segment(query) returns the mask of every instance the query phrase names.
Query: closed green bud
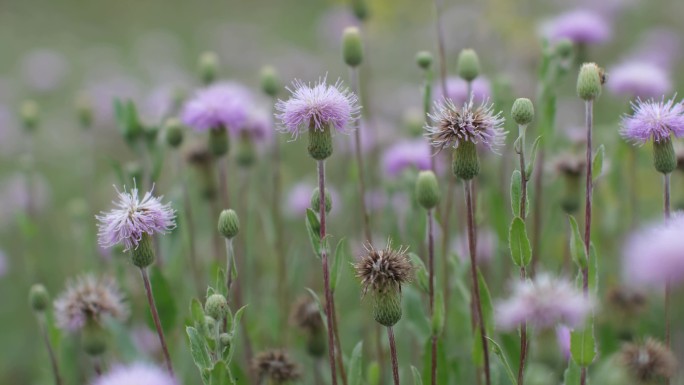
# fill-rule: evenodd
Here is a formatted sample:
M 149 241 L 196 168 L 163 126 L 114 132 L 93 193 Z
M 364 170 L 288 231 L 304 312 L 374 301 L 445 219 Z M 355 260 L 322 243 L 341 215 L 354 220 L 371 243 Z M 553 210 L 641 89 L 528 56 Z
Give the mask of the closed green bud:
M 123 138 L 128 144 L 132 144 L 143 132 L 143 128 L 140 121 L 136 106 L 133 102 L 129 100 L 123 104 L 117 104 L 121 109 L 117 111 L 118 121 Z
M 237 147 L 236 156 L 236 160 L 237 164 L 241 167 L 247 168 L 251 166 L 255 163 L 256 159 L 256 150 L 253 139 L 247 134 L 239 136 Z
M 460 52 L 457 63 L 457 69 L 459 77 L 469 82 L 474 80 L 480 73 L 480 66 L 479 59 L 477 54 L 474 50 L 470 49 L 465 49 Z
M 149 266 L 153 263 L 155 259 L 155 255 L 151 237 L 148 233 L 143 233 L 143 234 L 137 246 L 131 252 L 132 256 L 131 259 L 133 264 L 141 269 Z
M 584 63 L 580 69 L 577 82 L 577 93 L 580 98 L 586 101 L 590 101 L 595 99 L 600 95 L 602 88 L 604 74 L 602 69 L 598 67 L 595 63 Z
M 213 52 L 205 52 L 200 55 L 198 63 L 198 68 L 199 74 L 201 79 L 204 84 L 210 84 L 214 82 L 217 76 L 218 71 L 219 61 L 217 54 Z
M 331 156 L 333 152 L 332 134 L 329 125 L 326 125 L 320 129 L 313 127 L 313 126 L 309 128 L 309 138 L 308 151 L 311 157 L 316 160 L 324 160 Z
M 373 361 L 368 365 L 366 377 L 366 382 L 370 385 L 380 385 L 381 371 L 380 365 L 377 361 Z
M 182 144 L 183 140 L 184 130 L 182 125 L 178 119 L 174 118 L 169 118 L 165 123 L 165 138 L 168 145 L 173 148 L 178 148 Z
M 223 210 L 220 214 L 218 224 L 218 232 L 226 238 L 231 239 L 235 237 L 239 233 L 239 229 L 240 225 L 238 216 L 236 212 L 232 209 Z
M 363 21 L 367 19 L 369 15 L 369 10 L 367 2 L 367 0 L 352 0 L 352 10 L 354 14 L 358 20 Z
M 75 106 L 77 118 L 81 127 L 87 129 L 91 127 L 93 123 L 94 116 L 92 102 L 88 96 L 84 94 L 80 94 L 77 98 L 75 102 Z
M 50 302 L 49 295 L 46 289 L 43 285 L 39 284 L 35 284 L 30 288 L 29 295 L 29 302 L 33 310 L 37 312 L 42 312 L 46 310 Z
M 230 346 L 232 339 L 231 335 L 227 333 L 221 333 L 219 337 L 219 342 L 220 340 L 221 345 L 225 347 Z
M 675 170 L 677 166 L 677 161 L 672 141 L 668 137 L 668 139 L 653 142 L 653 162 L 656 170 L 663 174 L 668 174 Z
M 402 318 L 401 293 L 395 289 L 389 289 L 388 291 L 373 293 L 373 306 L 372 313 L 375 320 L 377 322 L 384 326 L 390 327 L 396 324 Z
M 441 292 L 437 292 L 435 298 L 434 304 L 434 308 L 431 322 L 432 332 L 432 336 L 438 336 L 442 334 L 444 327 L 444 311 L 445 313 L 443 296 Z
M 363 46 L 359 29 L 356 27 L 347 27 L 343 33 L 342 45 L 343 49 L 343 59 L 348 66 L 355 67 L 361 64 L 363 57 Z
M 407 130 L 410 136 L 419 137 L 423 135 L 425 122 L 425 115 L 424 111 L 419 108 L 409 108 L 404 111 L 402 118 L 403 123 Z
M 433 58 L 432 54 L 428 51 L 421 51 L 416 54 L 416 61 L 419 67 L 423 69 L 423 70 L 427 70 L 431 67 L 433 59 Z
M 144 126 L 143 131 L 144 136 L 146 141 L 150 144 L 154 144 L 156 140 L 159 132 L 159 127 L 155 125 L 151 125 L 149 126 Z
M 527 98 L 517 98 L 512 107 L 511 114 L 515 122 L 519 125 L 527 125 L 533 120 L 534 116 L 534 106 L 531 100 Z
M 205 310 L 206 314 L 216 320 L 223 320 L 228 313 L 228 304 L 226 299 L 223 295 L 219 294 L 213 294 L 207 298 L 205 302 Z
M 20 116 L 23 128 L 27 131 L 32 132 L 36 129 L 39 123 L 39 109 L 38 105 L 35 101 L 31 100 L 26 100 L 21 104 L 20 111 Z
M 416 183 L 416 197 L 419 204 L 425 209 L 429 210 L 437 206 L 439 202 L 441 194 L 436 176 L 432 171 L 421 171 L 418 175 Z
M 318 212 L 320 208 L 320 192 L 319 188 L 315 188 L 313 191 L 310 203 L 311 203 L 311 207 L 314 212 Z M 325 194 L 325 209 L 326 213 L 330 212 L 332 208 L 332 200 L 329 191 Z
M 454 151 L 453 154 L 452 167 L 452 171 L 454 175 L 464 180 L 471 180 L 479 174 L 480 170 L 480 165 L 476 146 L 473 142 L 467 141 L 462 141 Z
M 102 354 L 107 350 L 108 340 L 108 333 L 101 325 L 92 320 L 88 320 L 82 330 L 81 337 L 81 341 L 84 351 L 91 356 L 98 356 Z
M 278 93 L 281 87 L 279 78 L 277 73 L 274 67 L 270 66 L 264 66 L 261 70 L 260 78 L 262 91 L 268 96 L 275 97 Z
M 227 130 L 223 127 L 219 127 L 210 130 L 209 135 L 209 149 L 211 154 L 216 157 L 221 157 L 227 154 L 229 150 L 229 138 Z
M 555 52 L 558 57 L 565 60 L 569 59 L 573 53 L 574 48 L 573 43 L 570 39 L 565 38 L 558 41 L 555 46 Z

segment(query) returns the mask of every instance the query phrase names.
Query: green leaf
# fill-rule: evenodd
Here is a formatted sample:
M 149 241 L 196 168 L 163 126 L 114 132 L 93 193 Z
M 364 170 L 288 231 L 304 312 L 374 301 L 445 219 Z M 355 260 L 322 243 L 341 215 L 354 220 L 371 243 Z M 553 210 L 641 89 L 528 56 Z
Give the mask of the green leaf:
M 522 183 L 521 174 L 519 170 L 514 170 L 511 179 L 510 189 L 511 201 L 511 208 L 514 216 L 519 217 L 520 215 L 520 203 L 522 192 Z
M 473 343 L 471 352 L 472 356 L 473 364 L 476 366 L 482 366 L 484 361 L 483 348 L 481 337 L 481 333 L 479 327 L 476 327 L 473 333 L 473 338 L 472 343 Z
M 576 385 L 580 384 L 581 371 L 579 366 L 573 361 L 569 359 L 568 363 L 568 367 L 564 373 L 564 385 Z
M 313 250 L 316 255 L 321 259 L 321 249 L 320 228 L 320 224 L 319 220 L 314 211 L 308 208 L 306 212 L 306 227 Z
M 525 222 L 519 217 L 515 217 L 512 222 L 509 231 L 509 247 L 513 261 L 517 267 L 522 267 L 526 266 L 531 262 L 532 250 L 526 230 Z
M 203 307 L 199 300 L 196 298 L 192 298 L 190 306 L 190 313 L 193 326 L 199 330 L 203 331 L 205 324 L 205 315 Z
M 528 164 L 526 165 L 525 174 L 528 180 L 532 177 L 532 174 L 535 166 L 536 158 L 537 151 L 542 138 L 542 136 L 538 136 L 533 143 Z
M 227 385 L 233 383 L 232 379 L 230 378 L 229 371 L 226 365 L 221 362 L 217 362 L 212 369 L 209 370 L 209 378 L 210 380 L 209 385 Z
M 588 263 L 588 258 L 584 244 L 584 243 L 580 234 L 579 228 L 577 223 L 573 216 L 569 216 L 569 219 L 572 229 L 570 241 L 570 248 L 571 254 L 574 260 L 581 269 L 587 268 Z
M 429 293 L 429 275 L 425 266 L 422 260 L 419 256 L 414 253 L 409 253 L 409 256 L 415 269 L 416 269 L 415 274 L 416 274 L 417 282 L 419 286 L 425 293 Z
M 177 307 L 174 299 L 176 297 L 172 291 L 170 285 L 157 265 L 155 265 L 150 268 L 150 278 L 152 290 L 163 331 L 168 334 L 172 332 L 176 324 L 177 318 Z M 154 322 L 150 313 L 148 311 L 148 323 L 151 328 L 154 328 Z
M 581 330 L 576 330 L 571 332 L 571 344 L 570 349 L 572 358 L 579 366 L 584 367 L 588 366 L 592 363 L 596 356 L 596 345 L 593 330 L 594 330 L 592 322 Z
M 362 350 L 363 342 L 359 341 L 353 350 L 350 360 L 348 368 L 348 385 L 362 385 Z
M 186 327 L 186 332 L 189 338 L 190 350 L 194 362 L 202 374 L 204 379 L 205 372 L 213 366 L 206 343 L 206 341 L 202 335 L 193 327 Z
M 411 368 L 412 373 L 413 377 L 413 381 L 414 385 L 423 385 L 423 382 L 419 371 L 416 367 L 412 365 Z
M 604 145 L 600 145 L 597 150 L 593 158 L 592 165 L 592 171 L 593 181 L 597 180 L 601 176 L 603 169 L 603 161 L 605 153 L 605 149 Z
M 499 344 L 491 338 L 487 337 L 491 345 L 491 350 L 499 359 L 506 372 L 507 375 L 512 384 L 517 384 L 517 379 L 514 374 L 506 357 L 504 352 Z
M 334 293 L 341 275 L 343 262 L 348 259 L 347 244 L 344 237 L 338 243 L 336 247 L 333 259 L 331 270 L 331 275 L 330 288 L 332 293 Z
M 218 289 L 215 289 L 217 293 L 222 295 L 227 298 L 229 298 L 227 286 L 226 287 L 227 278 L 225 270 L 222 268 L 218 268 L 216 276 L 216 282 L 215 287 Z
M 478 267 L 477 273 L 479 289 L 480 293 L 480 297 L 482 313 L 483 318 L 485 322 L 485 329 L 487 335 L 493 335 L 494 331 L 494 311 L 492 299 L 484 277 Z

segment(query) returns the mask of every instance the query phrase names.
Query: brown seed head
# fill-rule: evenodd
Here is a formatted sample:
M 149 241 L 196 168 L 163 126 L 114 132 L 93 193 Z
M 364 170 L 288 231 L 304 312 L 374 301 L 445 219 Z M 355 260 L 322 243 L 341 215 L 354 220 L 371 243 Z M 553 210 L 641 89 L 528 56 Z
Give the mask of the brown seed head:
M 284 350 L 278 349 L 273 349 L 258 353 L 252 360 L 252 369 L 257 375 L 260 382 L 267 378 L 277 384 L 284 384 L 290 381 L 298 380 L 301 376 L 299 367 L 289 356 Z
M 576 177 L 581 176 L 584 171 L 586 161 L 583 157 L 573 154 L 567 153 L 559 156 L 554 163 L 556 172 L 564 176 L 572 176 Z
M 626 287 L 617 286 L 610 288 L 606 296 L 607 302 L 615 309 L 627 314 L 632 315 L 637 314 L 643 311 L 646 305 L 646 298 L 643 293 Z
M 649 383 L 657 379 L 673 377 L 677 368 L 677 364 L 675 356 L 665 345 L 654 339 L 648 338 L 644 343 L 628 343 L 624 345 L 620 353 L 620 361 L 637 381 L 644 384 Z
M 321 331 L 323 328 L 323 322 L 316 302 L 309 296 L 301 296 L 292 306 L 290 314 L 290 323 L 294 326 L 307 332 L 314 333 Z
M 400 246 L 396 251 L 391 248 L 391 241 L 388 241 L 386 248 L 381 250 L 376 250 L 371 244 L 363 245 L 367 252 L 354 266 L 356 271 L 356 277 L 361 279 L 364 296 L 370 288 L 377 294 L 381 294 L 391 290 L 396 290 L 401 291 L 401 285 L 412 280 L 414 273 L 414 268 L 406 253 L 409 248 Z

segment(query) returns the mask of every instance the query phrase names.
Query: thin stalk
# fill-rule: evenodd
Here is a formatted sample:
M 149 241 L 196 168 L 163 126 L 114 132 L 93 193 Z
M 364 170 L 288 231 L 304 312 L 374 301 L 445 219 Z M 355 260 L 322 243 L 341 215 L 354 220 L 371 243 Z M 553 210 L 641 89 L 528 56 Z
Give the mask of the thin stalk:
M 365 199 L 366 195 L 365 179 L 365 175 L 362 150 L 361 145 L 360 125 L 359 120 L 355 120 L 354 125 L 355 157 L 356 159 L 359 182 L 358 186 L 360 206 L 363 226 L 363 231 L 366 242 L 372 242 L 370 219 Z M 352 92 L 359 95 L 359 77 L 357 67 L 350 67 L 349 69 L 351 88 Z
M 230 206 L 230 201 L 228 183 L 228 172 L 227 157 L 220 157 L 216 159 L 218 167 L 219 195 L 220 194 L 222 206 L 226 208 Z
M 664 306 L 665 320 L 665 338 L 666 346 L 670 349 L 671 343 L 671 321 L 670 306 L 671 286 L 669 280 L 665 284 L 665 302 Z M 671 211 L 670 200 L 670 174 L 664 174 L 663 180 L 664 196 L 664 213 L 665 219 L 669 219 Z M 666 381 L 666 385 L 670 384 L 669 377 Z
M 226 256 L 226 283 L 227 293 L 229 293 L 232 285 L 233 277 L 232 270 L 237 268 L 234 261 L 235 257 L 234 255 L 233 240 L 232 238 L 225 238 Z
M 332 309 L 333 305 L 332 294 L 330 288 L 330 282 L 328 260 L 328 253 L 326 247 L 322 247 L 321 253 L 322 265 L 326 303 L 325 309 L 326 313 L 328 338 L 328 351 L 332 385 L 337 385 L 337 378 L 335 360 L 335 354 L 334 333 L 333 329 L 334 321 Z M 324 160 L 319 160 L 317 163 L 320 198 L 319 210 L 320 224 L 320 231 L 319 235 L 322 243 L 326 243 L 326 224 L 325 201 L 325 165 Z
M 43 338 L 46 348 L 48 352 L 54 379 L 56 385 L 62 385 L 62 380 L 59 369 L 57 358 L 48 335 L 46 326 L 45 317 L 44 313 L 38 313 L 37 316 L 40 332 Z
M 183 198 L 183 205 L 185 217 L 184 219 L 188 240 L 188 247 L 190 267 L 192 271 L 193 277 L 196 287 L 197 292 L 200 297 L 203 293 L 201 275 L 197 257 L 195 241 L 195 228 L 191 201 L 184 174 L 183 159 L 179 152 L 177 155 L 176 153 L 177 165 L 177 174 L 180 180 Z
M 387 327 L 387 332 L 389 340 L 391 358 L 392 366 L 392 371 L 393 375 L 394 385 L 399 385 L 400 383 L 399 377 L 398 362 L 395 339 L 392 327 Z
M 526 212 L 527 194 L 527 187 L 528 179 L 526 174 L 525 149 L 525 126 L 520 126 L 519 129 L 521 134 L 516 151 L 519 156 L 519 161 L 521 177 L 521 195 L 519 207 L 521 218 L 525 221 L 527 216 Z M 520 344 L 520 359 L 517 384 L 519 385 L 523 385 L 524 381 L 524 372 L 527 353 L 528 342 L 527 337 L 527 327 L 526 322 L 522 322 L 520 326 L 520 335 L 521 339 Z M 520 265 L 520 277 L 521 281 L 526 281 L 526 269 L 525 265 Z
M 428 231 L 428 258 L 429 280 L 429 300 L 430 318 L 434 317 L 434 283 L 435 279 L 434 274 L 434 228 L 433 209 L 427 209 Z M 437 336 L 433 335 L 431 339 L 431 384 L 436 385 L 436 376 L 437 364 L 436 360 L 437 340 Z
M 592 167 L 592 137 L 593 115 L 593 102 L 590 100 L 585 102 L 585 112 L 587 135 L 586 160 L 586 179 L 585 202 L 585 220 L 584 243 L 586 255 L 590 254 L 591 237 L 592 201 L 593 184 Z M 588 298 L 589 292 L 589 282 L 588 267 L 584 267 L 581 272 L 582 276 L 582 283 L 584 296 Z M 587 370 L 587 366 L 581 366 L 581 372 L 580 385 L 586 385 Z
M 141 273 L 146 293 L 147 299 L 161 346 L 168 372 L 173 376 L 174 374 L 168 349 L 162 328 L 154 297 L 152 291 L 148 273 L 146 268 L 140 268 Z
M 347 385 L 347 379 L 346 372 L 344 367 L 343 356 L 341 345 L 341 341 L 338 328 L 339 323 L 336 311 L 335 304 L 334 293 L 333 293 L 331 305 L 332 303 L 333 324 L 333 328 L 335 341 L 336 355 L 337 366 L 339 370 L 343 385 Z
M 531 263 L 531 274 L 534 274 L 539 259 L 538 256 L 538 252 L 541 246 L 541 234 L 543 203 L 543 178 L 544 174 L 543 170 L 545 158 L 545 147 L 543 144 L 538 150 L 536 161 L 534 167 L 534 187 L 535 195 L 534 199 L 533 216 L 532 252 Z
M 486 385 L 491 385 L 488 344 L 481 304 L 478 278 L 477 275 L 476 252 L 476 245 L 473 202 L 472 195 L 472 179 L 465 182 L 465 188 L 467 212 L 467 219 L 471 272 L 471 276 L 473 288 L 473 301 L 476 320 L 479 330 L 483 349 L 484 363 L 485 381 Z
M 282 183 L 281 168 L 280 141 L 277 136 L 274 141 L 272 153 L 273 186 L 272 195 L 272 211 L 275 230 L 275 251 L 277 263 L 277 273 L 278 271 L 277 285 L 279 296 L 280 310 L 281 330 L 287 330 L 289 298 L 287 283 L 288 273 L 287 274 L 286 251 L 283 240 L 283 232 L 281 202 L 281 195 Z M 272 109 L 275 114 L 275 104 L 276 98 L 273 98 Z M 283 335 L 288 335 L 284 332 Z

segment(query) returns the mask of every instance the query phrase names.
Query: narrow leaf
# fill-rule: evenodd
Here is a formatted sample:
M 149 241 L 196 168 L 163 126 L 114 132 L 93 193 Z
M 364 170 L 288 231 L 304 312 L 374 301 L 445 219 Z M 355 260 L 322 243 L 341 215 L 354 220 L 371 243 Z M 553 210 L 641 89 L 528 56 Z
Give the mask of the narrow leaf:
M 509 247 L 513 261 L 518 267 L 527 266 L 530 262 L 532 253 L 532 249 L 530 243 L 526 230 L 525 222 L 519 217 L 515 217 L 512 222 L 509 231 Z
M 592 175 L 594 181 L 598 179 L 601 175 L 603 170 L 603 161 L 605 153 L 605 149 L 604 145 L 600 145 L 597 150 L 593 158 L 592 165 Z
M 150 268 L 150 278 L 152 289 L 163 330 L 166 333 L 171 333 L 176 324 L 178 311 L 175 301 L 175 296 L 171 289 L 170 285 L 164 276 L 160 268 L 155 265 Z M 152 329 L 154 327 L 154 323 L 151 315 L 148 311 L 148 323 Z
M 532 174 L 534 170 L 536 160 L 536 156 L 538 148 L 542 138 L 542 136 L 538 136 L 535 140 L 532 147 L 529 160 L 527 166 L 526 164 L 525 174 L 528 180 L 532 177 Z
M 564 385 L 575 385 L 580 384 L 580 379 L 581 373 L 580 368 L 574 361 L 570 360 L 568 362 L 568 367 L 565 371 L 564 376 Z
M 186 327 L 186 332 L 189 338 L 190 348 L 191 354 L 195 363 L 201 372 L 202 372 L 212 367 L 212 364 L 208 349 L 206 345 L 205 339 L 200 334 L 194 327 Z
M 363 341 L 358 342 L 353 351 L 350 359 L 348 371 L 348 385 L 362 385 L 362 353 Z
M 416 385 L 423 385 L 423 382 L 419 371 L 415 366 L 411 366 L 411 369 L 413 377 L 413 384 Z
M 425 266 L 422 260 L 419 256 L 414 253 L 408 253 L 413 265 L 416 269 L 416 275 L 417 281 L 420 287 L 424 292 L 429 293 L 429 275 Z
M 317 216 L 311 209 L 307 209 L 306 216 L 306 227 L 313 250 L 317 257 L 321 258 L 321 251 L 320 228 L 320 223 Z
M 569 220 L 571 225 L 572 230 L 570 242 L 570 248 L 571 254 L 574 260 L 578 265 L 582 269 L 587 267 L 587 261 L 588 257 L 584 245 L 584 243 L 580 234 L 579 228 L 577 223 L 573 216 L 569 216 Z
M 517 384 L 517 379 L 514 374 L 506 357 L 504 352 L 499 344 L 491 338 L 487 337 L 491 345 L 491 349 L 493 352 L 499 359 L 506 372 L 507 375 L 512 384 Z
M 486 335 L 493 335 L 494 331 L 494 314 L 493 303 L 491 297 L 490 292 L 488 288 L 483 275 L 479 269 L 478 269 L 477 273 L 478 277 L 478 284 L 479 286 L 482 314 L 485 324 Z
M 521 174 L 519 170 L 514 170 L 511 179 L 510 192 L 511 204 L 511 208 L 514 216 L 519 217 L 520 215 L 520 203 L 522 192 L 522 183 Z
M 347 244 L 344 237 L 338 243 L 336 247 L 333 259 L 331 270 L 331 274 L 330 289 L 334 293 L 341 275 L 343 262 L 348 259 Z
M 598 283 L 599 279 L 598 272 L 598 259 L 596 250 L 594 246 L 593 241 L 590 245 L 589 262 L 588 267 L 589 267 L 588 271 L 589 275 L 588 277 L 589 281 L 589 290 L 595 294 L 593 295 L 598 295 Z

